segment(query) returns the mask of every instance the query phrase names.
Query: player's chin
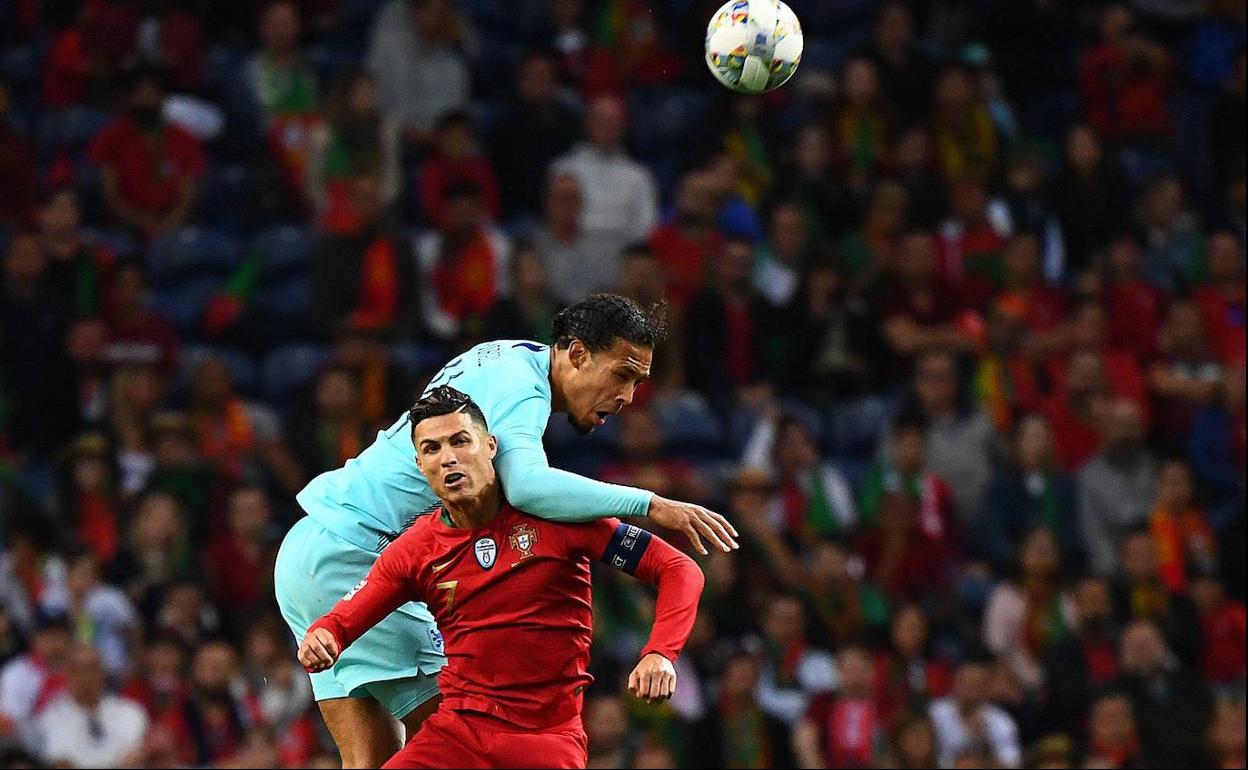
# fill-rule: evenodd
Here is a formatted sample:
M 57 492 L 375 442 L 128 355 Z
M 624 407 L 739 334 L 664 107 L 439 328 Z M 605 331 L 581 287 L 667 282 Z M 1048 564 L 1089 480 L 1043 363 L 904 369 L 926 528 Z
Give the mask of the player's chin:
M 598 426 L 598 421 L 595 415 L 592 421 L 580 419 L 570 414 L 567 417 L 569 424 L 581 435 L 588 435 L 594 431 Z

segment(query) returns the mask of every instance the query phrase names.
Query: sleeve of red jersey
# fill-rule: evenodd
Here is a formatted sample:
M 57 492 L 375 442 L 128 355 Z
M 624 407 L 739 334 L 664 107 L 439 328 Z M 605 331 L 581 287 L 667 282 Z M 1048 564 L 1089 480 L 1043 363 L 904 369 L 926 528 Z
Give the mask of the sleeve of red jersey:
M 410 530 L 390 545 L 377 560 L 364 578 L 336 604 L 332 610 L 314 623 L 309 629 L 324 628 L 332 633 L 341 651 L 347 647 L 400 606 L 410 601 L 422 601 L 412 579 L 418 567 L 417 538 L 409 537 L 415 530 Z
M 605 563 L 658 587 L 655 622 L 649 639 L 640 656 L 658 653 L 674 662 L 691 634 L 704 582 L 702 571 L 691 558 L 643 528 L 614 519 L 606 519 L 583 526 L 593 539 L 591 553 Z

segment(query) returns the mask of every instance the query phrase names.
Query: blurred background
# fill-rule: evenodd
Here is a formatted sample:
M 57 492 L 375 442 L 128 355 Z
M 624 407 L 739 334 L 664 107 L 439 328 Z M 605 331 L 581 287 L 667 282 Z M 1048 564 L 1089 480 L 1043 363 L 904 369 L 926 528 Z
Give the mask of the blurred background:
M 792 0 L 805 32 L 805 60 L 789 85 L 760 99 L 734 96 L 714 82 L 701 60 L 705 24 L 719 2 L 622 0 L 6 0 L 0 10 L 0 766 L 303 767 L 338 763 L 272 598 L 272 560 L 305 481 L 359 453 L 450 356 L 487 337 L 548 340 L 553 313 L 596 289 L 669 305 L 673 331 L 637 404 L 588 440 L 553 420 L 547 450 L 556 466 L 715 507 L 743 531 L 743 552 L 701 560 L 709 581 L 674 701 L 653 709 L 626 698 L 621 685 L 650 627 L 650 594 L 610 571 L 597 576 L 593 688 L 585 709 L 592 767 L 1244 767 L 1245 7 L 1239 1 Z

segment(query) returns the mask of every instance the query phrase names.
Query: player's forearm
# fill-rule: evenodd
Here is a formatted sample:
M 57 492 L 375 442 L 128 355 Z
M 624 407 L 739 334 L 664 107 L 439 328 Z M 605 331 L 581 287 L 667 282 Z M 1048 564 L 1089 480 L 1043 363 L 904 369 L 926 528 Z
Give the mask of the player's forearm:
M 655 620 L 649 640 L 641 654 L 657 653 L 674 662 L 686 643 L 692 631 L 696 617 L 698 605 L 705 581 L 702 571 L 692 559 L 655 536 L 646 552 L 636 573 L 636 577 L 658 586 Z
M 402 582 L 377 575 L 376 564 L 366 578 L 338 602 L 331 611 L 313 624 L 309 629 L 324 628 L 332 633 L 341 650 L 346 648 L 401 605 L 414 599 Z
M 520 510 L 546 520 L 568 522 L 582 522 L 605 518 L 646 516 L 653 494 L 646 490 L 601 482 L 549 467 L 543 452 L 517 449 L 499 456 L 496 462 L 505 495 L 509 503 Z

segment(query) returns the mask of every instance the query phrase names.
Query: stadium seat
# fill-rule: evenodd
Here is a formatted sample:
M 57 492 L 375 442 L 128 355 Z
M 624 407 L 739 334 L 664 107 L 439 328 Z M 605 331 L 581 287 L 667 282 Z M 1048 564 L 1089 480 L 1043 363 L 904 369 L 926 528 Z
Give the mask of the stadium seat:
M 311 308 L 311 292 L 310 279 L 306 276 L 294 276 L 263 287 L 257 295 L 255 303 L 267 313 L 278 319 L 294 324 L 302 324 L 307 321 Z
M 252 242 L 252 247 L 263 253 L 265 262 L 263 274 L 265 282 L 308 273 L 312 255 L 316 242 L 315 236 L 306 228 L 292 224 L 283 224 L 269 227 L 261 231 Z
M 42 75 L 43 63 L 47 48 L 46 41 L 38 41 L 6 50 L 0 56 L 0 79 L 10 84 L 15 90 L 36 87 Z
M 75 154 L 83 150 L 91 140 L 96 135 L 111 121 L 110 114 L 86 106 L 76 105 L 48 113 L 39 128 L 38 139 L 38 150 L 41 157 L 49 158 L 60 150 L 67 150 Z
M 245 353 L 233 348 L 217 346 L 192 345 L 184 347 L 181 356 L 181 386 L 188 387 L 198 366 L 205 360 L 215 357 L 224 361 L 230 373 L 234 386 L 241 392 L 248 395 L 256 395 L 258 383 L 257 367 L 252 359 Z
M 167 319 L 181 332 L 192 335 L 197 334 L 203 311 L 207 303 L 222 287 L 221 279 L 201 276 L 177 285 L 161 287 L 154 290 L 150 302 L 151 310 Z
M 261 374 L 264 397 L 272 403 L 283 403 L 308 385 L 330 358 L 329 350 L 322 346 L 306 344 L 284 346 L 268 354 L 263 362 Z
M 844 457 L 869 457 L 874 454 L 891 421 L 892 415 L 887 403 L 884 399 L 876 397 L 865 397 L 834 407 L 829 418 L 831 445 L 835 454 Z
M 447 353 L 442 347 L 434 345 L 400 344 L 390 347 L 389 353 L 392 360 L 402 368 L 409 378 L 414 378 L 435 371 L 448 361 Z
M 142 252 L 143 247 L 131 234 L 123 230 L 104 228 L 84 228 L 84 233 L 88 239 L 113 252 L 119 259 L 126 260 L 132 259 Z
M 197 220 L 209 225 L 245 228 L 255 221 L 259 206 L 259 188 L 255 173 L 241 163 L 210 168 L 199 185 L 199 198 L 197 204 Z
M 193 276 L 213 275 L 223 277 L 243 262 L 245 255 L 238 240 L 229 232 L 219 229 L 197 226 L 190 226 L 157 239 L 148 251 L 148 265 L 153 285 L 166 286 Z
M 715 455 L 723 451 L 725 434 L 723 426 L 701 397 L 692 393 L 683 393 L 676 397 L 662 399 L 655 402 L 653 409 L 662 429 L 665 447 L 672 452 L 686 456 L 692 455 L 702 457 Z

